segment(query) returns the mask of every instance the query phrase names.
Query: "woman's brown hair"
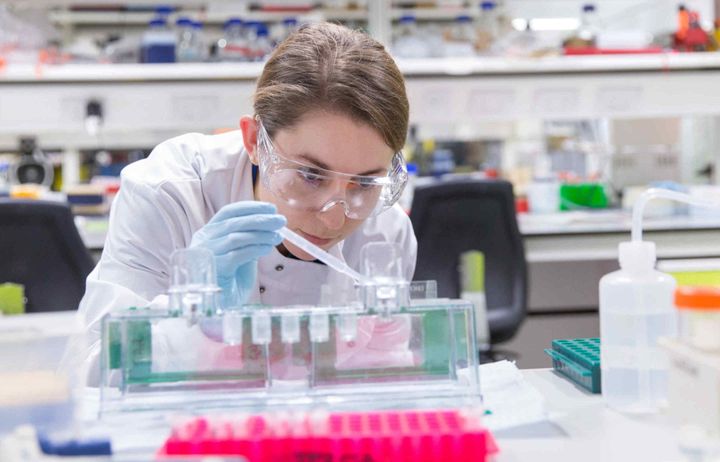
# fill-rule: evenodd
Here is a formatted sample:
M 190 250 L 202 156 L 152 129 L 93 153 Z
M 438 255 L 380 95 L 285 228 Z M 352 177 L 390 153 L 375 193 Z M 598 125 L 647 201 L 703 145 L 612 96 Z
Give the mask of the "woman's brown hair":
M 325 110 L 350 116 L 354 120 L 368 124 L 379 132 L 388 146 L 398 152 L 404 145 L 408 126 L 409 108 L 403 76 L 392 58 L 381 44 L 365 33 L 330 23 L 305 25 L 281 43 L 268 60 L 258 81 L 254 101 L 254 110 L 271 136 L 278 130 L 291 127 L 306 113 L 313 110 Z

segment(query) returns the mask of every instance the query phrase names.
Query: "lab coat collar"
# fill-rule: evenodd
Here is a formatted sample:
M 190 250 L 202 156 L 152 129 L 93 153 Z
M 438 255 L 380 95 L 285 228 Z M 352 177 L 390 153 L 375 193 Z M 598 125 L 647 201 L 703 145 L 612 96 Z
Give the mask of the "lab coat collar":
M 305 261 L 287 257 L 281 254 L 276 247 L 269 254 L 260 258 L 258 262 L 258 270 L 254 289 L 248 303 L 257 303 L 266 305 L 277 306 L 304 304 L 320 304 L 320 288 L 323 282 L 329 284 L 334 284 L 338 276 L 335 271 L 324 264 L 311 261 Z M 329 253 L 345 263 L 345 259 L 342 252 L 343 241 L 328 249 Z

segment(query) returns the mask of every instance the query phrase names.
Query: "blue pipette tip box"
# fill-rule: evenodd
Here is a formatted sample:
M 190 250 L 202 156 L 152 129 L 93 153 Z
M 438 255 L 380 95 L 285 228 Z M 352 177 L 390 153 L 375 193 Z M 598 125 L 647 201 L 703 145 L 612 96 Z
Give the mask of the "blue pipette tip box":
M 592 393 L 601 393 L 600 348 L 600 338 L 579 338 L 577 339 L 556 339 L 552 341 L 552 348 L 543 350 L 552 358 L 554 370 L 566 377 L 582 388 Z

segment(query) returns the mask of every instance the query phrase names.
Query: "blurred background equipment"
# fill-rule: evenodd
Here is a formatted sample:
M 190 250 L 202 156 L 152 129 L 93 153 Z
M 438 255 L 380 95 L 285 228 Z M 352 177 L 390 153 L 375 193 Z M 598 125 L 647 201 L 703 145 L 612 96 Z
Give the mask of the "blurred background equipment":
M 507 341 L 515 335 L 525 317 L 527 309 L 527 270 L 524 249 L 517 223 L 512 185 L 506 181 L 494 180 L 457 180 L 417 187 L 410 216 L 418 241 L 418 258 L 415 275 L 416 280 L 437 280 L 439 297 L 458 298 L 464 289 L 461 278 L 462 256 L 468 251 L 476 250 L 482 252 L 481 282 L 478 286 L 484 286 L 486 307 L 477 307 L 486 309 L 490 343 L 494 344 Z
M 52 166 L 41 149 L 37 146 L 35 138 L 21 138 L 19 151 L 21 156 L 19 160 L 13 167 L 9 175 L 9 181 L 14 184 L 35 184 L 49 187 L 53 182 L 54 174 Z
M 24 312 L 33 312 L 69 310 L 76 309 L 85 290 L 85 279 L 92 269 L 93 261 L 81 238 L 75 225 L 69 207 L 61 203 L 0 199 L 0 250 L 3 257 L 0 261 L 0 281 L 16 284 L 22 287 L 25 299 Z

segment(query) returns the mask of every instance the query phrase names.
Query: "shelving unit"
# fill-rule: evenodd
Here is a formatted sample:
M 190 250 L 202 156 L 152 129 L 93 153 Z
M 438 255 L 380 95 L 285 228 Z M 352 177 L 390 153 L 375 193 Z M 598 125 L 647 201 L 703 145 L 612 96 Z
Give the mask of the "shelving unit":
M 487 122 L 546 118 L 555 120 L 608 117 L 641 117 L 720 114 L 720 53 L 609 57 L 559 57 L 535 59 L 476 58 L 464 59 L 399 60 L 398 64 L 405 75 L 411 106 L 411 122 L 418 125 L 429 124 L 465 129 Z M 254 83 L 263 68 L 261 63 L 203 63 L 199 64 L 161 64 L 10 66 L 0 71 L 0 146 L 7 146 L 6 139 L 25 133 L 37 133 L 40 137 L 63 136 L 77 137 L 79 147 L 96 146 L 98 141 L 86 137 L 84 129 L 84 107 L 91 99 L 98 99 L 104 106 L 103 142 L 110 148 L 117 142 L 125 146 L 129 135 L 155 133 L 157 143 L 168 136 L 190 130 L 208 132 L 220 128 L 234 127 L 240 114 L 250 113 Z
M 60 25 L 145 25 L 156 15 L 152 12 L 136 11 L 79 11 L 61 10 L 51 12 L 50 19 L 52 23 Z M 368 17 L 367 11 L 360 9 L 343 9 L 321 8 L 306 12 L 302 11 L 294 12 L 279 12 L 245 11 L 236 14 L 244 19 L 269 22 L 280 21 L 288 17 L 296 17 L 300 20 L 317 18 L 334 21 L 366 21 Z M 389 17 L 393 20 L 397 20 L 404 15 L 412 14 L 419 20 L 429 20 L 450 21 L 461 15 L 466 15 L 474 18 L 478 16 L 478 11 L 472 8 L 406 9 L 392 8 L 389 13 Z M 170 15 L 171 20 L 185 14 L 200 16 L 206 24 L 221 24 L 231 15 L 227 13 L 202 13 L 190 10 Z
M 125 25 L 144 26 L 157 15 L 153 13 L 141 11 L 76 11 L 62 10 L 51 12 L 49 18 L 52 23 L 62 26 L 82 26 Z M 289 17 L 294 17 L 301 21 L 311 20 L 348 21 L 363 21 L 367 19 L 367 12 L 363 10 L 317 9 L 309 12 L 274 12 L 252 11 L 240 12 L 236 15 L 246 20 L 269 22 L 277 22 Z M 169 15 L 170 21 L 174 21 L 177 17 L 189 15 L 201 19 L 206 24 L 220 25 L 234 14 L 226 13 L 204 13 L 199 11 L 184 11 Z
M 398 64 L 405 75 L 411 107 L 411 124 L 444 133 L 448 138 L 469 139 L 493 132 L 495 126 L 518 120 L 566 120 L 611 117 L 624 118 L 690 115 L 720 115 L 720 53 L 610 57 L 559 57 L 536 59 L 474 58 L 467 59 L 399 60 Z M 0 70 L 0 150 L 15 150 L 20 136 L 36 135 L 41 147 L 64 150 L 65 165 L 71 168 L 80 164 L 80 151 L 84 149 L 149 149 L 164 140 L 190 131 L 210 133 L 218 129 L 234 129 L 241 115 L 252 113 L 252 97 L 256 79 L 262 70 L 262 63 L 204 63 L 200 64 L 165 64 L 10 66 Z M 99 135 L 91 136 L 85 130 L 86 105 L 91 101 L 99 101 L 103 107 L 103 125 Z M 67 185 L 77 180 L 77 176 L 68 175 Z M 613 246 L 606 246 L 603 251 L 606 256 Z M 720 145 L 720 137 L 710 142 Z M 719 157 L 715 166 L 720 171 Z

